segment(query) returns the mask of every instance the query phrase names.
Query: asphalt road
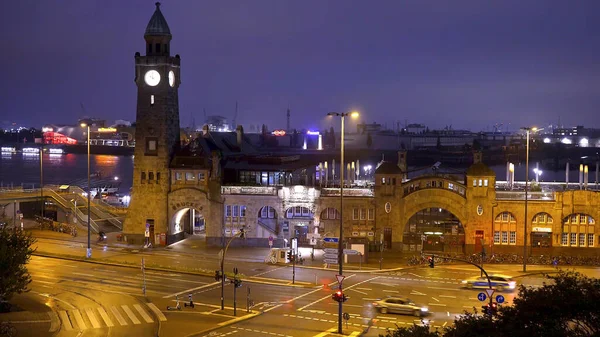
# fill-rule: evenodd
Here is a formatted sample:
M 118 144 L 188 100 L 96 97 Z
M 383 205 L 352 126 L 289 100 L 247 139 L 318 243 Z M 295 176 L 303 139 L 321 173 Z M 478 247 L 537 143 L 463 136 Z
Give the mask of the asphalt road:
M 30 296 L 38 296 L 40 301 L 53 310 L 60 325 L 59 336 L 189 336 L 327 336 L 329 332 L 337 331 L 337 303 L 330 298 L 338 285 L 333 270 L 296 268 L 296 286 L 291 285 L 291 267 L 272 266 L 264 264 L 238 262 L 240 271 L 250 278 L 237 289 L 237 316 L 233 316 L 233 287 L 230 283 L 225 286 L 224 310 L 221 310 L 221 286 L 214 278 L 175 272 L 149 271 L 142 272 L 141 268 L 122 267 L 41 257 L 33 257 L 28 267 L 33 279 Z M 377 313 L 371 305 L 375 300 L 389 296 L 405 296 L 429 308 L 431 314 L 423 318 L 435 327 L 444 327 L 465 310 L 470 310 L 483 304 L 477 299 L 478 290 L 461 289 L 461 279 L 480 274 L 473 268 L 462 266 L 443 266 L 434 268 L 415 268 L 410 271 L 391 274 L 348 273 L 343 283 L 344 292 L 350 298 L 344 304 L 344 311 L 350 315 L 347 332 L 356 335 L 371 325 L 368 335 L 376 336 L 396 326 L 422 322 L 417 317 Z M 48 330 L 49 321 L 18 325 L 20 335 L 52 335 Z M 539 286 L 544 281 L 540 276 L 522 278 L 520 282 L 527 285 Z M 195 308 L 183 306 L 190 293 L 193 299 Z M 166 306 L 176 306 L 176 295 L 180 300 L 181 310 L 168 310 Z M 515 293 L 503 293 L 508 303 L 512 302 Z M 199 261 L 194 263 L 213 266 L 213 260 Z M 128 253 L 134 259 L 140 259 L 140 254 Z M 254 305 L 250 311 L 247 306 L 251 299 Z M 145 279 L 146 297 L 142 292 Z

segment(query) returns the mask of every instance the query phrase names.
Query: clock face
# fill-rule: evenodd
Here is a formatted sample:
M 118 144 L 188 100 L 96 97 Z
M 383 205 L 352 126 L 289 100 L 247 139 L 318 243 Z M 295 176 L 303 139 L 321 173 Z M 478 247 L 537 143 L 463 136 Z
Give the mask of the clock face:
M 155 70 L 150 70 L 145 74 L 144 79 L 147 85 L 151 86 L 155 86 L 159 84 L 161 77 L 160 79 L 160 74 Z
M 173 71 L 170 71 L 168 76 L 169 78 L 169 85 L 172 87 L 174 87 L 175 81 L 175 75 Z

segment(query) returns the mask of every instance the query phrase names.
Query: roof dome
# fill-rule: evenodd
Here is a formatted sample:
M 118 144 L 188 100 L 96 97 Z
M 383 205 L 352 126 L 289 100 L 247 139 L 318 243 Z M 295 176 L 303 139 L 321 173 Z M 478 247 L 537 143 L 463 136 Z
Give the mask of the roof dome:
M 483 163 L 479 161 L 479 163 L 474 164 L 469 167 L 466 172 L 467 175 L 472 176 L 496 176 L 496 174 L 493 170 Z
M 401 174 L 403 173 L 401 169 L 395 164 L 391 162 L 384 161 L 376 168 L 375 173 L 376 174 Z
M 165 18 L 160 10 L 160 2 L 156 2 L 156 9 L 149 22 L 146 28 L 144 36 L 171 36 L 170 30 Z

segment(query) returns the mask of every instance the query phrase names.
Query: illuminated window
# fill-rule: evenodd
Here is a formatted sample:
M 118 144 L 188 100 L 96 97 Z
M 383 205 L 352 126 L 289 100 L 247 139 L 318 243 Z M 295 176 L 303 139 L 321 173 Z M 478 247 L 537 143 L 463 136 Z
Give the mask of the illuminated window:
M 205 179 L 205 173 L 201 172 L 203 173 L 198 173 L 198 180 L 200 181 L 204 181 Z
M 225 213 L 226 217 L 231 217 L 232 213 L 232 209 L 231 205 L 226 205 L 225 208 Z
M 495 244 L 499 244 L 500 242 L 500 231 L 494 231 L 494 242 Z
M 245 216 L 246 218 L 246 206 L 242 205 L 241 207 L 240 205 L 240 217 L 244 218 Z
M 584 233 L 580 233 L 579 236 L 579 246 L 580 246 L 584 247 L 586 243 L 586 234 Z
M 147 137 L 146 139 L 146 143 L 145 154 L 148 155 L 157 155 L 157 138 L 155 137 Z
M 353 211 L 353 215 L 352 219 L 354 220 L 358 220 L 359 218 L 359 210 L 358 208 L 354 208 Z
M 561 243 L 563 246 L 567 246 L 568 244 L 568 233 L 562 233 L 561 238 Z
M 175 175 L 176 180 L 178 181 L 182 180 L 183 176 L 181 172 L 176 172 Z
M 185 176 L 186 181 L 193 181 L 195 180 L 195 176 L 194 173 L 188 172 L 187 173 L 186 171 Z
M 594 234 L 590 233 L 588 235 L 588 247 L 594 247 Z
M 374 208 L 369 208 L 368 211 L 368 220 L 374 220 L 375 212 Z
M 154 95 L 151 95 L 150 98 L 150 104 L 153 105 L 154 105 L 155 101 L 154 99 Z
M 577 233 L 570 233 L 570 245 L 572 246 L 576 246 L 577 244 Z
M 483 186 L 482 185 L 482 179 L 479 179 L 479 187 Z
M 234 217 L 238 217 L 239 215 L 239 206 L 237 205 L 233 205 L 232 210 L 233 210 L 232 215 Z
M 579 217 L 579 224 L 586 224 L 587 222 L 587 216 L 582 214 L 580 214 Z
M 507 244 L 508 242 L 508 233 L 507 231 L 503 231 L 502 234 L 502 244 Z
M 487 187 L 488 185 L 488 181 L 486 178 L 484 181 L 484 186 Z
M 509 243 L 512 244 L 516 244 L 516 233 L 515 231 L 511 231 L 510 234 L 510 238 L 509 236 L 510 240 Z
M 477 181 L 475 178 L 473 181 L 473 187 L 476 187 L 477 185 Z

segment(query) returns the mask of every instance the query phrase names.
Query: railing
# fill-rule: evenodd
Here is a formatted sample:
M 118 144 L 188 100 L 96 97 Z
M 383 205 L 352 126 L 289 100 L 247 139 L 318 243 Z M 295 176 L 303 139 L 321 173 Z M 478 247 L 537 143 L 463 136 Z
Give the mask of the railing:
M 600 186 L 594 182 L 588 182 L 587 187 L 583 184 L 576 182 L 569 182 L 568 184 L 565 182 L 529 182 L 529 189 L 535 186 L 543 191 L 547 191 L 549 192 L 553 191 L 576 190 L 583 190 L 600 191 Z M 495 188 L 500 191 L 520 191 L 518 190 L 524 191 L 525 185 L 525 181 L 515 181 L 511 184 L 506 181 L 496 181 Z
M 277 195 L 277 187 L 257 186 L 221 186 L 221 194 L 226 195 L 233 195 L 237 194 L 248 195 Z
M 353 197 L 374 197 L 374 190 L 367 188 L 344 188 L 343 192 L 344 196 Z M 321 188 L 321 196 L 331 197 L 332 196 L 340 196 L 340 188 Z
M 54 189 L 50 188 L 44 188 L 44 195 L 52 197 L 55 201 L 59 203 L 64 209 L 74 210 L 74 213 L 79 221 L 87 225 L 87 214 L 84 214 L 82 211 L 75 207 L 75 204 L 70 201 L 71 200 L 67 201 L 64 197 L 57 193 L 56 193 Z M 99 227 L 95 221 L 90 217 L 90 229 L 95 233 L 99 233 Z
M 448 191 L 460 195 L 461 197 L 466 198 L 466 187 L 462 184 L 455 181 L 434 176 L 429 176 L 421 178 L 415 179 L 407 181 L 402 184 L 404 192 L 404 196 L 406 196 L 417 191 L 428 189 L 435 189 Z
M 525 200 L 525 191 L 496 191 L 496 200 Z M 531 192 L 531 190 L 528 194 L 528 199 L 530 200 L 551 201 L 555 200 L 554 192 Z

